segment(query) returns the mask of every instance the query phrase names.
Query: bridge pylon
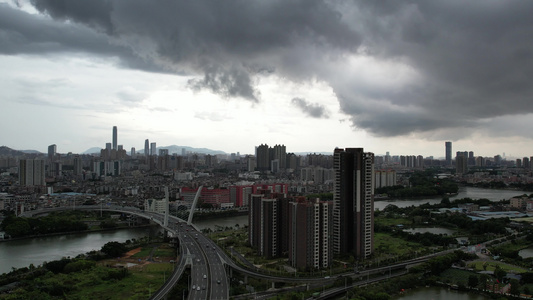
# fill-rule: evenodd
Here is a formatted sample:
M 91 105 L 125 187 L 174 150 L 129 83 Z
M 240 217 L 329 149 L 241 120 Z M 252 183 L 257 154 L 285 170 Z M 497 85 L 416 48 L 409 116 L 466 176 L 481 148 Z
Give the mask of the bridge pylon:
M 187 223 L 189 225 L 193 224 L 192 223 L 192 221 L 195 210 L 198 200 L 199 197 L 201 193 L 203 186 L 200 186 L 196 194 L 192 204 Z

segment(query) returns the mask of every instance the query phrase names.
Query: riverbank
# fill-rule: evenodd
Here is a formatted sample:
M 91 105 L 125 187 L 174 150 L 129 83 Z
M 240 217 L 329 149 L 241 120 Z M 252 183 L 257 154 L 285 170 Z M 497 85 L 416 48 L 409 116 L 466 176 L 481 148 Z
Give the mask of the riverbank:
M 32 264 L 36 266 L 48 261 L 60 259 L 64 257 L 73 257 L 96 250 L 100 250 L 102 246 L 109 242 L 114 241 L 122 243 L 129 240 L 134 241 L 149 236 L 151 240 L 161 236 L 163 231 L 159 226 L 145 226 L 135 228 L 129 227 L 116 230 L 103 230 L 88 232 L 65 234 L 49 236 L 42 236 L 13 240 L 4 243 L 0 243 L 0 274 L 9 272 L 14 268 L 22 268 L 27 267 Z
M 0 294 L 0 299 L 62 299 L 66 297 L 76 299 L 148 299 L 166 280 L 173 270 L 176 259 L 176 250 L 160 240 L 159 241 L 130 246 L 131 250 L 118 258 L 97 259 L 88 255 L 74 259 L 64 258 L 58 261 L 52 261 L 42 266 L 19 269 L 7 274 L 0 275 L 1 283 L 9 286 L 10 294 Z M 180 289 L 188 287 L 182 283 Z M 157 256 L 157 262 L 152 258 Z
M 144 224 L 146 225 L 124 226 L 120 226 L 113 228 L 96 229 L 92 229 L 81 231 L 75 231 L 61 232 L 46 234 L 34 235 L 15 238 L 4 239 L 0 239 L 0 243 L 4 242 L 24 240 L 32 239 L 36 238 L 49 237 L 65 235 L 76 234 L 90 233 L 99 232 L 111 231 L 125 229 L 143 228 L 152 227 L 157 227 L 160 225 L 152 224 Z

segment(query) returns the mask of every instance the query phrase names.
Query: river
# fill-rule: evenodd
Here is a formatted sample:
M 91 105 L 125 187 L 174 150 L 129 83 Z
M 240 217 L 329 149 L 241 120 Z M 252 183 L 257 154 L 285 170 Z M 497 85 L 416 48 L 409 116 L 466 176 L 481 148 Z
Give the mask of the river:
M 157 234 L 158 228 L 136 228 L 111 231 L 84 233 L 16 240 L 0 243 L 0 273 L 10 272 L 12 268 L 26 267 L 30 264 L 39 265 L 46 261 L 56 260 L 69 256 L 73 257 L 94 250 L 99 250 L 106 242 L 115 241 L 123 242 L 129 239 Z M 486 198 L 493 201 L 497 201 L 526 193 L 522 191 L 502 190 L 492 190 L 468 187 L 461 187 L 458 194 L 450 198 L 450 200 L 468 197 L 474 199 Z M 216 231 L 216 226 L 229 227 L 248 225 L 248 216 L 239 216 L 198 221 L 194 223 L 201 229 L 210 228 Z M 440 203 L 441 197 L 435 198 L 409 199 L 399 199 L 376 201 L 375 208 L 381 210 L 390 204 L 405 207 L 413 205 L 417 206 L 428 202 L 432 204 Z
M 471 187 L 460 187 L 458 192 L 456 195 L 449 197 L 451 201 L 464 198 L 470 198 L 474 200 L 481 199 L 487 199 L 494 201 L 507 200 L 515 196 L 526 194 L 530 194 L 530 192 L 511 190 L 491 189 L 487 189 Z M 438 196 L 436 197 L 428 197 L 413 199 L 401 199 L 379 200 L 374 202 L 374 208 L 376 209 L 383 210 L 387 205 L 392 204 L 402 208 L 412 206 L 418 206 L 427 203 L 432 204 L 437 204 L 441 202 L 443 196 Z
M 134 228 L 106 231 L 79 233 L 64 235 L 58 235 L 43 237 L 16 240 L 0 243 L 0 273 L 10 272 L 14 268 L 28 267 L 30 264 L 39 265 L 46 261 L 51 261 L 60 259 L 63 257 L 72 257 L 89 252 L 93 250 L 100 250 L 103 245 L 110 241 L 124 242 L 129 239 L 138 238 L 157 235 L 161 228 L 153 227 Z

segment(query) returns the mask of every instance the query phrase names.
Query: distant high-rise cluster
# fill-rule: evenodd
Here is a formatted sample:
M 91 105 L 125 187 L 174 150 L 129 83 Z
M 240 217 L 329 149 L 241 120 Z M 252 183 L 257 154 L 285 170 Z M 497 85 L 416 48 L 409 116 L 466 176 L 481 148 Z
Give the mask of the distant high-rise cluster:
M 275 145 L 274 147 L 270 147 L 266 144 L 262 144 L 256 147 L 256 167 L 258 171 L 270 171 L 276 173 L 287 168 L 287 160 L 286 147 L 283 145 Z

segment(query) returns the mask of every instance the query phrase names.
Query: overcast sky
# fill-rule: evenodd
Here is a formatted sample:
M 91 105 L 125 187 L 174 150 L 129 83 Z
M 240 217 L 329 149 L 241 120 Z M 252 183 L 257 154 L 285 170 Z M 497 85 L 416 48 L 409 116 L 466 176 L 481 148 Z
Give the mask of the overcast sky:
M 16 149 L 33 149 L 45 152 L 48 145 L 56 143 L 58 152 L 82 152 L 92 147 L 104 147 L 112 138 L 112 126 L 118 126 L 118 142 L 126 148 L 142 149 L 146 138 L 160 146 L 175 145 L 210 148 L 227 152 L 254 153 L 254 147 L 261 144 L 285 144 L 288 152 L 330 152 L 336 147 L 362 147 L 375 154 L 444 156 L 444 141 L 453 141 L 453 151 L 474 151 L 475 155 L 533 156 L 533 17 L 533 1 L 487 0 L 398 1 L 230 0 L 221 1 L 135 0 L 0 0 L 0 144 Z

